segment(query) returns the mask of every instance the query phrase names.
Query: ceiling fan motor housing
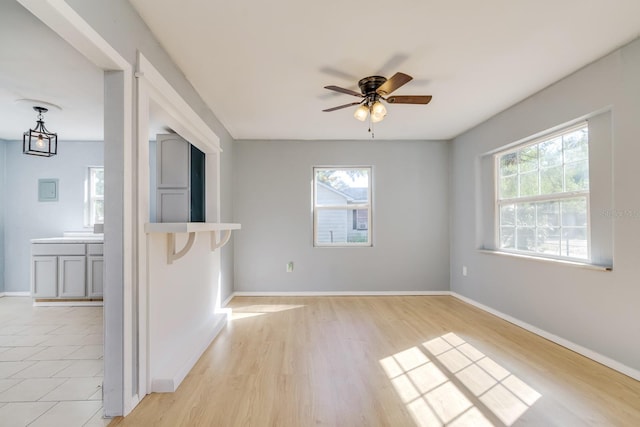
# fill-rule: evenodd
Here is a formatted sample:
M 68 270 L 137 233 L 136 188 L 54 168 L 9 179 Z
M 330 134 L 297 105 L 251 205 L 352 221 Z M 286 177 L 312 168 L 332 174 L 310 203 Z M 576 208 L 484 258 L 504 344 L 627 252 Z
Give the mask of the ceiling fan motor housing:
M 371 108 L 381 101 L 397 104 L 428 104 L 431 100 L 432 96 L 422 95 L 389 96 L 390 94 L 410 81 L 413 78 L 405 73 L 397 72 L 390 79 L 380 76 L 371 76 L 360 79 L 358 83 L 361 93 L 359 93 L 353 90 L 331 85 L 324 88 L 341 93 L 357 97 L 361 101 L 353 102 L 323 110 L 325 112 L 329 112 L 346 108 L 356 105 L 367 107 Z
M 376 90 L 383 84 L 388 80 L 384 77 L 380 76 L 370 76 L 364 78 L 360 80 L 358 84 L 363 95 L 367 96 L 376 94 Z

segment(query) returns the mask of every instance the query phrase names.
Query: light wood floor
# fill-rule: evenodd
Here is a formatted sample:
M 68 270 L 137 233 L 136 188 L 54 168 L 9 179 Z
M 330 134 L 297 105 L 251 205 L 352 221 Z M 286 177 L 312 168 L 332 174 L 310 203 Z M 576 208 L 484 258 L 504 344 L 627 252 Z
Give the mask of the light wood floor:
M 216 339 L 175 393 L 148 395 L 128 417 L 115 419 L 110 426 L 284 426 L 301 427 L 318 425 L 331 426 L 496 426 L 515 425 L 538 426 L 640 426 L 640 382 L 636 381 L 451 297 L 413 297 L 235 297 L 230 305 L 234 312 L 234 319 Z

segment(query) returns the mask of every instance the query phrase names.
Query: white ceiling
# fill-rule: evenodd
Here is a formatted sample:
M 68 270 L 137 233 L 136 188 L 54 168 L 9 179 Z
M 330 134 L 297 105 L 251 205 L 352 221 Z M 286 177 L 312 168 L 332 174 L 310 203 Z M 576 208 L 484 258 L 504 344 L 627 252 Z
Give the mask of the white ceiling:
M 62 110 L 51 109 L 44 116 L 45 125 L 50 131 L 58 133 L 59 140 L 103 140 L 103 72 L 91 63 L 14 0 L 0 0 L 0 138 L 8 140 L 22 140 L 22 133 L 35 126 L 37 113 L 32 109 L 33 103 L 15 103 L 19 99 L 36 99 L 60 106 Z
M 450 0 L 398 0 L 391 2 L 372 0 L 367 2 L 278 0 L 264 2 L 245 0 L 130 0 L 156 36 L 220 120 L 235 139 L 368 139 L 367 125 L 352 118 L 353 107 L 329 113 L 320 110 L 358 100 L 322 88 L 331 84 L 358 91 L 357 80 L 374 73 L 389 77 L 399 70 L 415 78 L 393 94 L 429 94 L 435 97 L 429 105 L 389 105 L 386 119 L 375 126 L 376 139 L 449 139 L 637 37 L 640 33 L 640 0 Z M 13 0 L 0 0 L 0 139 L 20 140 L 23 132 L 36 124 L 31 104 L 15 104 L 16 99 L 27 98 L 43 100 L 63 107 L 61 112 L 52 110 L 45 115 L 45 123 L 64 140 L 102 140 L 103 83 L 99 70 Z
M 327 85 L 336 85 L 358 91 L 357 82 L 362 77 L 378 74 L 389 77 L 399 70 L 415 78 L 393 94 L 431 94 L 434 100 L 428 105 L 389 105 L 386 119 L 375 127 L 377 139 L 450 139 L 640 35 L 640 0 L 420 0 L 370 1 L 233 0 L 130 0 L 167 51 L 235 139 L 369 139 L 366 123 L 356 121 L 352 116 L 354 107 L 327 113 L 320 110 L 358 100 L 352 96 L 334 93 L 322 88 Z

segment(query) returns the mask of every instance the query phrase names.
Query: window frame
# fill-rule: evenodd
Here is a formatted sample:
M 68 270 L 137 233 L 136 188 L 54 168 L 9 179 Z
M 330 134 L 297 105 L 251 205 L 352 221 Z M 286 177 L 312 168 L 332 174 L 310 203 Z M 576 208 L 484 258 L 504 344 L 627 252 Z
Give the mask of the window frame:
M 85 194 L 85 227 L 92 227 L 97 223 L 94 222 L 95 202 L 100 201 L 104 201 L 104 195 L 97 195 L 93 194 L 93 170 L 102 170 L 104 174 L 104 166 L 87 166 L 87 174 Z
M 373 215 L 373 166 L 314 166 L 312 169 L 312 178 L 311 182 L 312 188 L 312 198 L 311 202 L 312 214 L 312 239 L 313 247 L 325 248 L 330 247 L 350 248 L 353 247 L 373 247 L 372 221 Z M 362 169 L 368 170 L 367 185 L 367 198 L 369 202 L 343 205 L 333 205 L 329 204 L 323 205 L 319 205 L 317 201 L 317 171 L 327 170 L 336 171 L 363 170 Z M 367 231 L 367 242 L 344 242 L 326 243 L 318 242 L 318 217 L 320 211 L 329 210 L 343 210 L 348 214 L 350 211 L 355 212 L 362 209 L 367 209 L 367 230 L 355 230 L 358 231 Z M 353 224 L 347 224 L 347 228 L 351 229 Z M 357 221 L 358 219 L 351 219 Z
M 495 247 L 497 251 L 538 258 L 583 263 L 591 263 L 592 252 L 591 247 L 592 242 L 591 235 L 591 203 L 590 199 L 591 189 L 591 182 L 589 180 L 589 189 L 564 191 L 560 192 L 527 196 L 518 196 L 501 199 L 500 192 L 500 181 L 501 177 L 500 162 L 501 157 L 512 153 L 516 153 L 529 147 L 536 146 L 567 134 L 586 128 L 587 132 L 587 153 L 588 175 L 590 180 L 590 141 L 589 125 L 587 121 L 582 121 L 527 141 L 514 145 L 494 153 L 493 157 L 494 185 L 494 237 Z M 501 216 L 501 207 L 505 205 L 512 205 L 529 203 L 534 204 L 544 202 L 559 202 L 584 198 L 586 205 L 586 225 L 585 229 L 587 257 L 583 258 L 572 256 L 558 255 L 541 252 L 518 249 L 516 241 L 513 248 L 505 248 L 501 246 L 501 235 L 502 231 Z M 538 215 L 534 213 L 535 222 L 534 231 L 534 237 L 537 245 Z M 565 184 L 565 177 L 564 168 L 566 164 L 564 160 L 564 154 L 565 150 L 562 146 L 563 188 Z M 562 216 L 559 212 L 560 223 L 558 227 L 561 235 L 566 226 L 562 225 Z M 540 186 L 540 163 L 538 154 L 538 186 Z M 514 225 L 514 231 L 517 235 L 517 216 Z M 560 254 L 562 251 L 563 237 L 560 242 Z M 519 178 L 520 172 L 517 172 L 519 188 Z

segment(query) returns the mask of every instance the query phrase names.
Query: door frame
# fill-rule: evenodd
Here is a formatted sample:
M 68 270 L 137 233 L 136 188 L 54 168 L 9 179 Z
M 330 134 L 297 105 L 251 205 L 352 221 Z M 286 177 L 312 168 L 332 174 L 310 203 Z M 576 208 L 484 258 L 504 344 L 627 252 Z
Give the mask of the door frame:
M 104 368 L 103 403 L 105 416 L 127 415 L 139 401 L 137 390 L 133 390 L 132 374 L 134 337 L 132 304 L 134 245 L 134 206 L 132 194 L 133 182 L 133 122 L 132 118 L 133 90 L 133 69 L 130 63 L 122 56 L 64 0 L 16 0 L 23 6 L 104 72 L 105 97 L 104 102 L 104 127 L 105 199 L 109 201 L 105 204 L 104 251 Z
M 220 187 L 219 170 L 221 148 L 219 138 L 215 133 L 189 105 L 142 53 L 138 51 L 137 70 L 135 74 L 137 81 L 137 92 L 136 96 L 138 140 L 137 155 L 137 196 L 137 221 L 139 225 L 137 232 L 138 265 L 142 267 L 138 269 L 137 315 L 138 347 L 138 371 L 137 375 L 139 396 L 144 396 L 151 391 L 149 340 L 148 296 L 150 285 L 146 266 L 148 265 L 147 235 L 144 230 L 144 224 L 149 222 L 150 198 L 149 133 L 150 106 L 152 102 L 164 112 L 163 118 L 176 133 L 205 153 L 205 168 L 209 177 L 213 176 L 215 185 L 206 185 L 206 222 L 219 222 L 220 217 L 219 202 Z

